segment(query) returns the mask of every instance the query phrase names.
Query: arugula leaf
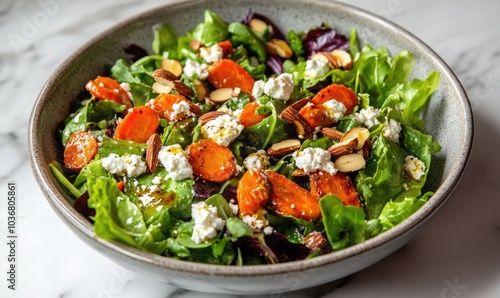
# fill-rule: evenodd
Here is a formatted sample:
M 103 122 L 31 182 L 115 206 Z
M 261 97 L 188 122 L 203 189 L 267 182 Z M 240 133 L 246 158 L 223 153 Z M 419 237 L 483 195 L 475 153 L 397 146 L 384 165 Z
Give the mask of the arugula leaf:
M 233 45 L 238 46 L 243 45 L 256 55 L 260 63 L 266 63 L 268 53 L 266 48 L 265 41 L 260 38 L 246 25 L 241 23 L 236 22 L 230 24 L 228 28 L 229 33 L 231 33 L 230 39 Z
M 152 49 L 155 53 L 175 60 L 178 56 L 177 50 L 178 46 L 178 37 L 174 27 L 166 23 L 162 23 L 164 24 L 159 24 L 153 27 L 154 38 L 152 44 Z
M 204 22 L 197 25 L 193 30 L 191 34 L 194 39 L 199 41 L 206 45 L 210 45 L 219 42 L 224 41 L 228 36 L 228 26 L 216 13 L 206 10 L 204 14 Z

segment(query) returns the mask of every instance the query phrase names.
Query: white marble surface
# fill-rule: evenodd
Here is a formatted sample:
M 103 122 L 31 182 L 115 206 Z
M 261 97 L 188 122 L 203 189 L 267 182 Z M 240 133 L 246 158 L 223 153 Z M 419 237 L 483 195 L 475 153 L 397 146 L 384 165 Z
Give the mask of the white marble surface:
M 67 0 L 0 0 L 0 101 L 3 112 L 0 124 L 0 297 L 208 297 L 223 296 L 193 293 L 148 280 L 116 265 L 82 243 L 59 219 L 48 205 L 32 176 L 27 157 L 26 142 L 26 128 L 31 106 L 47 78 L 62 60 L 89 38 L 120 20 L 168 1 L 112 0 L 71 1 Z M 320 297 L 500 297 L 500 200 L 497 171 L 500 167 L 500 159 L 494 155 L 500 147 L 500 119 L 497 115 L 500 110 L 500 19 L 500 0 L 467 1 L 463 0 L 354 0 L 346 1 L 386 17 L 406 28 L 434 48 L 454 70 L 466 88 L 474 109 L 476 133 L 474 149 L 469 168 L 461 184 L 449 202 L 415 239 L 399 251 L 371 267 L 352 276 L 345 285 Z M 17 283 L 15 292 L 7 288 L 8 255 L 7 236 L 7 186 L 10 181 L 17 183 Z M 22 38 L 16 42 L 9 39 L 12 33 Z M 292 296 L 308 297 L 305 291 Z M 290 297 L 286 294 L 272 297 Z

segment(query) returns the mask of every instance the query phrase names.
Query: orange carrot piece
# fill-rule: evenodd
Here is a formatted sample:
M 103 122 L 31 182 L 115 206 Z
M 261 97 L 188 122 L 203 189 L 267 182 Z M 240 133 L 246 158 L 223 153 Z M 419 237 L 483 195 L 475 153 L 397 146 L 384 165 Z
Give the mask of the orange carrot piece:
M 76 172 L 80 172 L 82 168 L 86 166 L 93 158 L 97 154 L 98 150 L 98 146 L 96 138 L 92 134 L 88 132 L 82 131 L 77 131 L 71 135 L 66 144 L 65 149 L 63 155 L 64 159 L 64 163 L 66 167 Z
M 186 151 L 189 157 L 189 162 L 192 168 L 194 175 L 207 181 L 216 182 L 224 182 L 233 177 L 236 172 L 236 164 L 234 156 L 231 150 L 224 146 L 220 145 L 209 139 L 204 139 L 186 146 Z
M 189 117 L 188 113 L 175 113 L 174 104 L 179 104 L 183 102 L 188 103 L 190 112 L 196 115 L 201 114 L 201 109 L 196 105 L 182 95 L 178 94 L 161 94 L 152 101 L 151 100 L 150 106 L 153 110 L 157 112 L 159 116 L 170 121 L 177 121 L 185 119 Z
M 318 127 L 330 126 L 333 122 L 327 113 L 326 109 L 321 105 L 306 105 L 299 110 L 299 112 L 306 120 L 311 126 L 314 130 L 317 126 Z
M 128 109 L 132 108 L 132 102 L 127 93 L 120 85 L 117 81 L 109 77 L 98 76 L 97 78 L 88 82 L 85 87 L 93 96 L 100 100 L 108 100 L 117 102 L 126 106 L 125 114 Z
M 252 91 L 255 81 L 251 75 L 241 66 L 237 63 L 232 60 L 228 59 L 221 59 L 213 64 L 209 69 L 209 73 L 208 80 L 216 89 L 225 88 L 233 88 L 233 89 L 237 87 L 250 96 L 252 96 Z
M 265 114 L 257 114 L 256 111 L 261 105 L 259 103 L 255 102 L 250 102 L 244 106 L 243 110 L 239 117 L 239 120 L 242 125 L 246 128 L 254 125 L 261 122 L 264 119 L 268 117 L 271 113 Z
M 266 174 L 263 170 L 249 169 L 242 177 L 238 183 L 237 190 L 237 199 L 240 213 L 243 215 L 252 215 L 265 206 L 269 202 L 270 183 Z
M 317 220 L 321 215 L 319 201 L 313 197 L 311 193 L 294 182 L 290 180 L 285 176 L 268 169 L 266 172 L 271 184 L 270 201 L 270 207 L 277 215 L 287 215 L 292 216 L 306 220 Z
M 317 105 L 321 105 L 329 100 L 334 99 L 342 103 L 346 106 L 346 114 L 352 113 L 358 102 L 356 95 L 351 89 L 343 85 L 339 84 L 332 84 L 322 89 L 312 98 L 311 102 Z
M 115 130 L 114 138 L 120 140 L 130 140 L 139 143 L 146 143 L 150 136 L 157 132 L 160 123 L 158 114 L 153 110 L 146 106 L 139 106 L 141 107 L 136 107 L 130 110 L 128 114 L 124 118 L 117 126 Z
M 350 205 L 360 207 L 361 203 L 356 189 L 352 181 L 346 173 L 337 172 L 334 176 L 326 172 L 320 171 L 310 174 L 310 182 L 311 192 L 314 197 L 319 200 L 323 196 L 330 194 L 338 196 L 341 201 L 344 205 Z
M 118 183 L 117 181 L 117 186 L 119 190 L 123 192 L 125 187 L 125 185 L 124 181 L 119 181 Z
M 218 44 L 223 50 L 223 57 L 226 58 L 232 54 L 233 54 L 234 50 L 234 49 L 231 42 L 229 40 L 225 40 L 218 43 Z

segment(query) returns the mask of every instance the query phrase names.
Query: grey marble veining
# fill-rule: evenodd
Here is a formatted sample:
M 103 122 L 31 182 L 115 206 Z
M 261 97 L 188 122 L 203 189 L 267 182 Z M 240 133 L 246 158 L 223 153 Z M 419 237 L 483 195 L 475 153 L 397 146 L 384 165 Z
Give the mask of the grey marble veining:
M 500 163 L 496 155 L 500 146 L 500 75 L 499 71 L 500 61 L 500 2 L 495 0 L 464 1 L 396 0 L 348 0 L 344 1 L 382 15 L 410 31 L 432 47 L 454 70 L 469 94 L 474 112 L 476 129 L 474 150 L 467 173 L 451 200 L 410 244 L 384 260 L 354 275 L 341 287 L 322 296 L 330 298 L 341 297 L 500 297 L 500 200 L 497 173 Z M 3 274 L 0 279 L 0 297 L 229 297 L 225 296 L 189 292 L 147 279 L 116 265 L 85 245 L 63 225 L 48 205 L 31 175 L 26 150 L 26 128 L 31 107 L 47 78 L 68 55 L 97 33 L 130 16 L 169 1 L 111 0 L 88 0 L 84 1 L 54 0 L 28 1 L 1 0 L 0 5 L 0 102 L 2 109 L 0 120 L 0 189 L 8 182 L 15 181 L 19 189 L 18 209 L 19 257 L 18 291 L 7 290 Z M 5 240 L 5 201 L 0 199 L 0 239 Z M 6 264 L 6 247 L 0 248 L 0 273 L 4 271 Z M 297 297 L 308 297 L 308 291 L 293 294 Z M 286 295 L 274 295 L 270 297 L 290 297 Z

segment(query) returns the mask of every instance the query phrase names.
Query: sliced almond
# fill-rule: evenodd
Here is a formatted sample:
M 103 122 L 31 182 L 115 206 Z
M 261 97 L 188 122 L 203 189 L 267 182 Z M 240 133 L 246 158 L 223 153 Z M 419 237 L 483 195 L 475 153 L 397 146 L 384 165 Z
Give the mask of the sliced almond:
M 204 114 L 198 118 L 198 123 L 201 125 L 203 125 L 210 121 L 215 119 L 221 116 L 227 114 L 221 111 L 211 111 Z
M 203 43 L 197 40 L 192 40 L 189 45 L 192 50 L 196 52 L 203 46 Z
M 183 69 L 182 65 L 179 60 L 171 59 L 165 58 L 167 59 L 162 59 L 161 65 L 163 70 L 169 71 L 171 73 L 177 77 L 175 78 L 179 78 L 182 75 Z
M 164 85 L 169 86 L 173 85 L 173 82 L 178 79 L 177 78 L 174 74 L 167 70 L 161 68 L 153 71 L 152 75 L 156 82 L 157 82 Z
M 356 138 L 351 138 L 353 139 L 348 139 L 339 143 L 335 144 L 328 148 L 328 150 L 333 158 L 336 158 L 354 152 L 355 149 L 358 143 L 358 139 Z
M 300 140 L 296 139 L 288 139 L 275 143 L 270 147 L 267 150 L 268 155 L 273 156 L 282 156 L 290 153 L 294 151 L 299 149 L 301 147 L 301 143 Z
M 295 110 L 300 111 L 301 108 L 308 104 L 311 100 L 311 99 L 307 97 L 302 99 L 301 99 L 290 105 L 291 108 L 292 106 Z
M 167 86 L 162 84 L 158 82 L 154 82 L 156 83 L 153 83 L 152 88 L 153 91 L 158 94 L 169 94 L 173 89 L 173 87 L 171 86 Z
M 338 49 L 336 49 L 331 52 L 331 56 L 337 61 L 337 68 L 341 68 L 347 70 L 352 68 L 352 58 L 350 54 L 346 51 Z
M 357 171 L 362 169 L 366 164 L 365 160 L 362 155 L 356 153 L 353 153 L 349 154 L 343 155 L 337 158 L 334 162 L 335 167 L 341 172 L 347 173 Z
M 249 27 L 256 31 L 257 32 L 262 33 L 269 29 L 268 25 L 263 21 L 259 19 L 253 18 L 249 23 Z
M 301 136 L 306 139 L 312 139 L 314 135 L 314 131 L 310 124 L 306 120 L 300 113 L 291 106 L 290 106 L 283 110 L 280 116 L 282 119 L 292 124 L 294 124 L 296 132 Z
M 148 140 L 147 142 L 146 157 L 146 163 L 148 168 L 151 173 L 153 173 L 156 171 L 158 164 L 158 154 L 161 147 L 161 140 L 159 134 L 155 133 L 155 134 L 151 135 Z
M 322 134 L 327 137 L 334 140 L 339 141 L 341 140 L 344 135 L 344 133 L 334 128 L 322 128 L 321 131 Z
M 279 39 L 271 39 L 268 43 L 267 41 L 266 47 L 269 53 L 277 55 L 283 58 L 287 59 L 293 56 L 293 52 L 289 45 L 288 45 L 286 41 Z
M 209 92 L 208 88 L 206 86 L 203 82 L 198 79 L 195 79 L 193 83 L 196 92 L 196 96 L 199 101 L 200 101 L 204 100 L 207 96 Z
M 221 104 L 226 102 L 227 101 L 231 98 L 233 93 L 233 89 L 231 88 L 222 88 L 212 91 L 209 95 L 209 97 L 211 101 L 217 104 Z
M 359 127 L 355 127 L 346 132 L 342 137 L 340 141 L 342 142 L 343 141 L 354 138 L 358 139 L 358 142 L 356 147 L 355 150 L 360 150 L 364 145 L 367 139 L 369 139 L 370 133 L 368 129 L 367 128 Z
M 173 83 L 174 87 L 173 88 L 180 94 L 186 97 L 190 97 L 194 95 L 193 90 L 188 86 L 181 81 L 179 80 L 175 80 Z
M 327 245 L 329 243 L 327 239 L 325 238 L 321 232 L 316 231 L 312 231 L 312 232 L 305 236 L 302 242 L 307 247 L 312 250 L 315 250 L 320 249 Z

